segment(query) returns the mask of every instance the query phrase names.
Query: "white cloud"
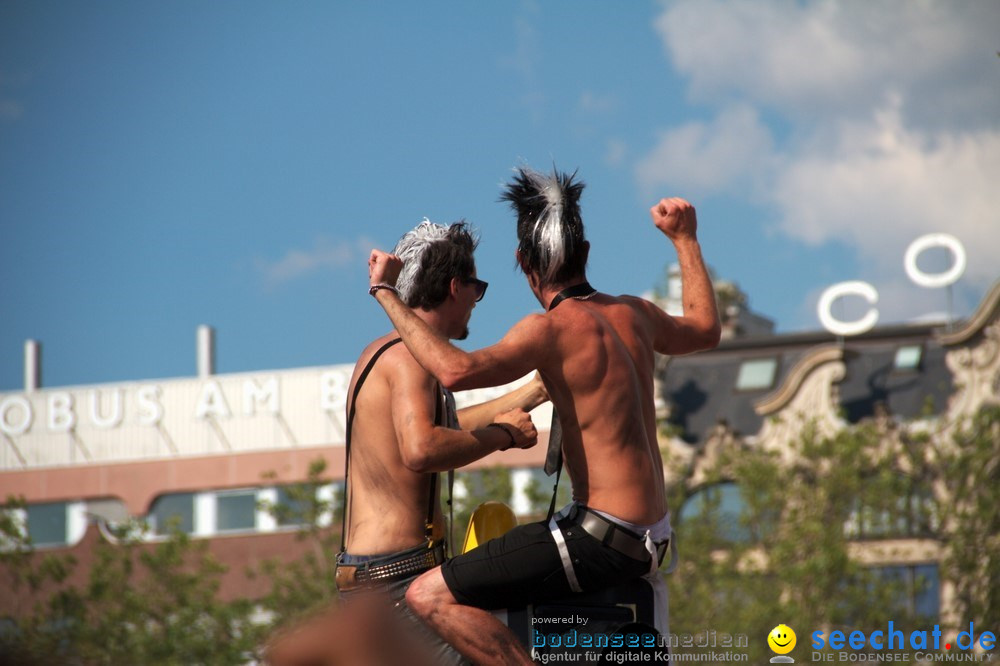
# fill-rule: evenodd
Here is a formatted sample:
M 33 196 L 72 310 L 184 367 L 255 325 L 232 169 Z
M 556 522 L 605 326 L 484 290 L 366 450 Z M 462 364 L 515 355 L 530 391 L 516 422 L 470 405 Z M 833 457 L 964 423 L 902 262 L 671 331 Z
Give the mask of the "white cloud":
M 726 191 L 746 182 L 751 175 L 767 170 L 775 152 L 770 131 L 761 123 L 755 110 L 747 105 L 736 105 L 722 111 L 711 123 L 695 122 L 661 132 L 653 150 L 636 164 L 636 174 L 640 185 L 646 194 L 657 188 L 664 187 L 687 196 L 716 191 Z
M 1000 23 L 1000 3 L 897 0 L 843 3 L 787 0 L 761 1 L 681 0 L 669 4 L 655 24 L 674 67 L 691 79 L 691 94 L 700 100 L 727 100 L 736 95 L 785 114 L 867 115 L 873 100 L 882 100 L 886 93 L 895 93 L 910 101 L 906 113 L 929 123 L 944 112 L 949 118 L 960 112 L 965 121 L 994 122 L 1000 102 L 1000 69 L 997 62 L 997 27 Z
M 958 236 L 970 257 L 964 281 L 985 288 L 1000 275 L 995 257 L 1000 241 L 1000 61 L 997 57 L 996 27 L 1000 24 L 1000 2 L 957 3 L 929 0 L 837 3 L 819 0 L 679 0 L 668 3 L 655 24 L 674 67 L 689 78 L 689 96 L 714 108 L 714 119 L 661 129 L 657 146 L 637 163 L 636 176 L 640 187 L 667 184 L 703 193 L 726 193 L 773 205 L 777 231 L 814 246 L 838 241 L 856 249 L 863 274 L 849 277 L 870 280 L 893 294 L 882 306 L 884 322 L 922 316 L 920 288 L 908 286 L 902 267 L 904 248 L 917 237 L 936 230 Z
M 255 261 L 256 268 L 268 288 L 274 288 L 285 283 L 319 271 L 346 268 L 360 268 L 372 249 L 378 245 L 372 240 L 364 237 L 351 241 L 336 241 L 321 235 L 310 249 L 290 249 L 280 259 L 273 261 L 259 259 Z
M 996 254 L 1000 241 L 1000 131 L 924 133 L 904 127 L 895 109 L 882 109 L 872 123 L 846 123 L 841 129 L 837 141 L 829 147 L 815 146 L 796 152 L 778 171 L 770 193 L 781 212 L 779 227 L 786 234 L 813 245 L 835 240 L 854 245 L 868 262 L 874 262 L 888 273 L 901 273 L 903 251 L 918 235 L 938 231 L 950 233 L 963 242 L 969 255 L 968 278 L 983 285 L 998 277 Z

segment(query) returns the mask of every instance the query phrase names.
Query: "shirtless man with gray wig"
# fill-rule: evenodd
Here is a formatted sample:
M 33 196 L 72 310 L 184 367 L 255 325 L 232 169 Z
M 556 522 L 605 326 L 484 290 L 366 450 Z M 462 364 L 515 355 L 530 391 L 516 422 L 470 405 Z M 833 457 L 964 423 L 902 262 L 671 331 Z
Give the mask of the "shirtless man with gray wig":
M 572 482 L 574 503 L 550 521 L 521 526 L 420 576 L 406 592 L 411 608 L 460 652 L 477 664 L 532 662 L 514 635 L 488 610 L 513 607 L 601 589 L 648 573 L 660 565 L 671 532 L 655 425 L 653 381 L 654 354 L 684 354 L 715 347 L 721 331 L 713 289 L 699 248 L 695 209 L 680 198 L 661 199 L 650 211 L 655 226 L 670 239 L 677 253 L 683 280 L 683 316 L 673 317 L 654 304 L 634 296 L 614 296 L 597 291 L 587 283 L 585 268 L 590 246 L 585 239 L 578 201 L 584 185 L 563 173 L 542 174 L 521 168 L 504 195 L 517 213 L 517 262 L 545 313 L 525 316 L 493 346 L 471 352 L 460 350 L 426 324 L 391 290 L 401 265 L 395 256 L 374 249 L 368 263 L 373 292 L 416 360 L 447 387 L 456 390 L 503 384 L 537 368 L 561 420 L 563 457 Z
M 279 634 L 267 649 L 269 666 L 295 666 L 323 663 L 393 663 L 393 659 L 357 656 L 379 654 L 391 647 L 407 653 L 408 663 L 455 664 L 467 662 L 414 617 L 403 599 L 409 585 L 420 574 L 445 561 L 445 529 L 440 499 L 445 473 L 499 450 L 534 446 L 538 436 L 527 412 L 548 399 L 539 377 L 497 399 L 456 411 L 453 396 L 415 360 L 394 330 L 374 340 L 362 352 L 352 376 L 348 392 L 346 502 L 342 543 L 335 575 L 344 608 L 322 613 Z M 444 226 L 425 221 L 402 237 L 394 250 L 403 263 L 398 283 L 398 295 L 420 322 L 441 339 L 465 339 L 474 305 L 484 297 L 488 284 L 477 277 L 473 253 L 477 243 L 465 222 Z M 370 618 L 381 618 L 377 626 L 368 626 Z M 395 635 L 390 645 L 384 641 L 386 633 Z

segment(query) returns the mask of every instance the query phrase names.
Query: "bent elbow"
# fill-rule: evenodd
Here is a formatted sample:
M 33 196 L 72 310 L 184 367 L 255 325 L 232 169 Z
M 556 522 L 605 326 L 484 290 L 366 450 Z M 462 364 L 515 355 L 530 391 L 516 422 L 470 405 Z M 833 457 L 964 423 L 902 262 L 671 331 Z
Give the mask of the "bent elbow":
M 708 350 L 715 349 L 721 341 L 721 335 L 722 331 L 721 326 L 717 321 L 715 325 L 706 330 L 703 334 L 702 339 L 702 350 Z
M 403 464 L 410 471 L 416 473 L 427 473 L 432 471 L 432 462 L 427 443 L 420 442 L 408 447 L 403 451 L 401 456 Z
M 443 374 L 438 378 L 443 388 L 444 388 L 450 391 L 454 391 L 461 390 L 461 382 L 463 378 L 461 375 L 452 372 L 448 372 Z
M 443 387 L 451 391 L 456 391 L 471 388 L 465 384 L 472 373 L 472 368 L 465 358 L 459 362 L 451 364 L 442 372 L 438 378 Z

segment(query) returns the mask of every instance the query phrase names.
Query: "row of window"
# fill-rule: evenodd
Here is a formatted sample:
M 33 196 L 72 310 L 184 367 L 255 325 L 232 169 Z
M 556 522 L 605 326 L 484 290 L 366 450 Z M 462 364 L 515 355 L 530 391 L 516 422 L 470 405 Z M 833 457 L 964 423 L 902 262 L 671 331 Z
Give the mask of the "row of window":
M 937 505 L 929 491 L 915 487 L 911 492 L 895 499 L 893 507 L 870 507 L 858 501 L 843 523 L 844 536 L 851 539 L 917 538 L 933 536 L 940 526 Z M 700 488 L 685 501 L 678 513 L 678 523 L 705 523 L 706 518 L 711 518 L 717 536 L 728 542 L 743 543 L 762 539 L 767 534 L 753 534 L 754 530 L 768 532 L 777 518 L 762 520 L 760 524 L 750 525 L 746 519 L 749 513 L 740 488 L 735 482 L 723 482 Z
M 167 494 L 158 496 L 143 519 L 148 529 L 145 538 L 156 539 L 168 535 L 172 529 L 194 536 L 203 537 L 244 533 L 267 533 L 283 528 L 291 528 L 310 522 L 303 517 L 304 503 L 296 500 L 290 487 L 273 487 Z M 31 504 L 21 511 L 21 520 L 34 546 L 46 548 L 73 545 L 83 537 L 88 523 L 97 521 L 111 538 L 122 537 L 128 526 L 126 507 L 118 500 Z M 551 480 L 547 481 L 541 468 L 509 469 L 510 494 L 503 498 L 519 516 L 547 507 Z M 459 473 L 455 481 L 454 496 L 459 504 L 467 497 L 477 502 L 483 493 L 481 471 Z M 341 503 L 343 482 L 319 486 L 316 499 L 331 509 Z M 328 525 L 333 520 L 332 511 L 318 517 L 319 525 Z M 542 488 L 540 500 L 531 492 L 534 485 Z
M 763 390 L 772 388 L 775 382 L 778 364 L 778 359 L 774 357 L 750 359 L 741 362 L 736 381 L 736 390 L 741 391 Z M 924 348 L 920 345 L 905 345 L 897 348 L 894 355 L 893 370 L 900 372 L 912 372 L 920 369 Z
M 238 533 L 269 532 L 304 524 L 304 503 L 292 496 L 296 492 L 280 486 L 207 492 L 170 494 L 161 496 L 154 501 L 148 514 L 144 519 L 148 529 L 146 536 L 150 539 L 160 538 L 175 530 L 191 535 L 203 537 Z M 89 522 L 96 518 L 113 538 L 122 534 L 128 523 L 110 518 L 108 514 L 127 515 L 120 501 L 109 511 L 109 501 L 93 502 L 78 501 L 32 504 L 18 510 L 19 520 L 33 544 L 38 547 L 55 547 L 75 544 L 82 538 Z M 332 507 L 337 499 L 337 483 L 318 487 L 316 498 Z M 333 516 L 328 512 L 317 519 L 321 525 L 329 524 Z
M 163 495 L 155 500 L 145 520 L 150 538 L 167 535 L 172 528 L 191 535 L 205 537 L 237 533 L 268 532 L 304 524 L 303 507 L 285 486 Z M 932 536 L 938 529 L 936 505 L 929 493 L 917 489 L 900 497 L 891 508 L 875 508 L 859 503 L 843 522 L 844 535 L 851 539 L 882 538 L 910 538 Z M 751 526 L 745 519 L 748 513 L 739 485 L 733 482 L 723 482 L 701 488 L 686 500 L 676 515 L 679 524 L 692 523 L 704 524 L 709 517 L 717 535 L 725 541 L 744 543 L 763 538 L 767 534 L 754 534 L 754 530 L 767 532 L 770 528 L 767 520 Z M 92 518 L 99 518 L 114 536 L 124 522 L 109 517 L 108 501 L 98 502 L 64 502 L 33 504 L 23 510 L 22 521 L 33 544 L 44 547 L 69 545 L 79 542 Z M 506 498 L 520 516 L 548 505 L 550 482 L 538 469 L 512 470 L 512 497 Z M 339 504 L 342 483 L 319 486 L 316 499 L 330 507 Z M 469 492 L 460 479 L 455 488 L 456 499 L 461 499 Z M 329 513 L 318 517 L 320 524 L 329 524 L 333 517 Z M 124 507 L 117 503 L 119 516 L 125 516 Z

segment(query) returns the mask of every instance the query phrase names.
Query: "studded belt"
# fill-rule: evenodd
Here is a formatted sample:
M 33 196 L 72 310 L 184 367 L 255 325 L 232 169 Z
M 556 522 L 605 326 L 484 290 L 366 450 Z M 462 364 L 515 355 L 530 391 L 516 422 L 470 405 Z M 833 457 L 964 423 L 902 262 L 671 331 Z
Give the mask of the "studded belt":
M 365 587 L 373 587 L 416 575 L 432 568 L 444 562 L 444 544 L 439 542 L 420 547 L 412 554 L 389 562 L 381 563 L 377 561 L 358 564 L 338 564 L 336 572 L 336 583 L 339 591 L 348 591 Z

